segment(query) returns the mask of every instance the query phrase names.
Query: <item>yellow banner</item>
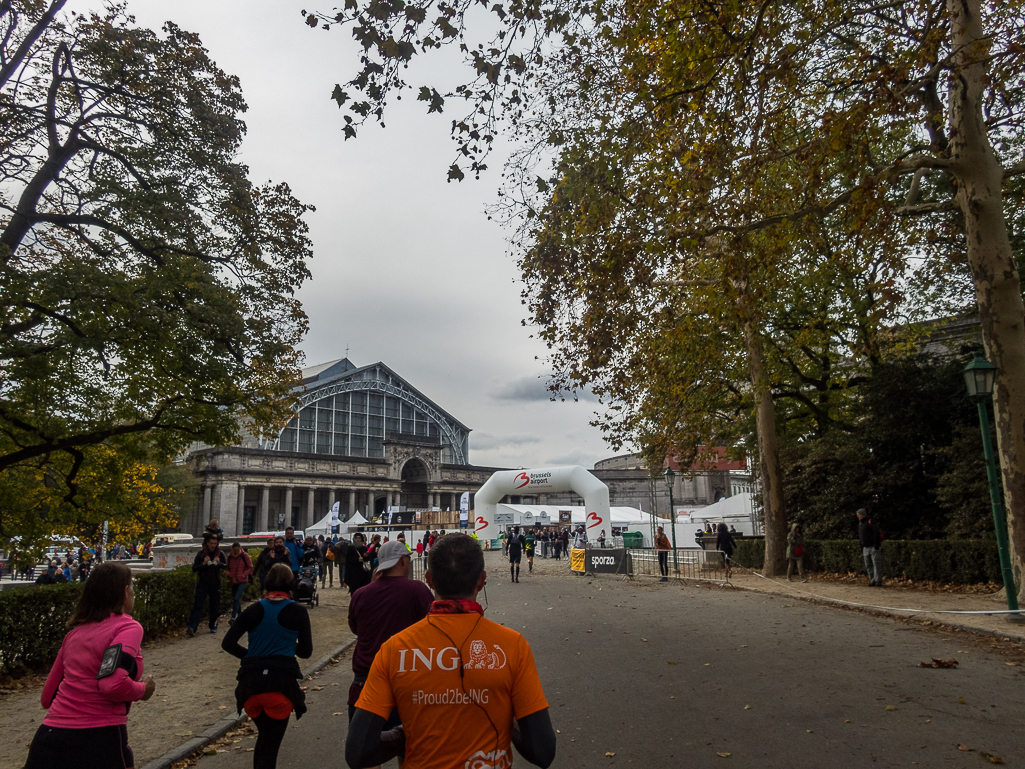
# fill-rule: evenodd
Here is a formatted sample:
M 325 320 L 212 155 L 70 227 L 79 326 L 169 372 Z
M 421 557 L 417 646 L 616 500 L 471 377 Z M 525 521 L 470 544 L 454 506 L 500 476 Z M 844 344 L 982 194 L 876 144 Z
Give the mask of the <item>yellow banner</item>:
M 582 549 L 571 549 L 570 554 L 571 570 L 583 573 L 585 570 L 585 558 L 586 550 Z

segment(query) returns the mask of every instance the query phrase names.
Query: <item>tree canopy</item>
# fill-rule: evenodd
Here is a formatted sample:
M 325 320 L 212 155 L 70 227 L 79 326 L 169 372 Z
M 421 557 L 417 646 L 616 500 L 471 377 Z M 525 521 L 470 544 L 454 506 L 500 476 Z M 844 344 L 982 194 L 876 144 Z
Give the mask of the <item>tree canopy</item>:
M 996 424 L 1016 576 L 1020 586 L 1025 542 L 1025 312 L 1009 230 L 1006 188 L 1025 168 L 1021 155 L 1021 96 L 1025 80 L 1022 0 L 906 0 L 899 2 L 817 0 L 582 2 L 559 0 L 497 4 L 348 0 L 343 10 L 306 19 L 311 25 L 350 26 L 364 47 L 360 73 L 334 93 L 340 107 L 350 103 L 349 127 L 361 117 L 381 117 L 389 94 L 409 85 L 405 68 L 417 56 L 448 42 L 460 45 L 472 69 L 464 85 L 445 95 L 425 85 L 418 94 L 434 112 L 445 107 L 444 97 L 467 100 L 470 115 L 452 122 L 460 153 L 478 170 L 501 117 L 509 120 L 527 148 L 511 185 L 510 209 L 548 222 L 527 227 L 532 237 L 547 229 L 558 212 L 577 229 L 563 228 L 564 269 L 531 298 L 575 317 L 592 319 L 596 334 L 594 347 L 623 344 L 595 302 L 625 297 L 635 285 L 660 294 L 659 283 L 709 279 L 699 273 L 712 252 L 731 256 L 718 262 L 745 268 L 751 254 L 790 254 L 783 237 L 795 225 L 841 215 L 850 238 L 902 239 L 934 268 L 960 258 L 970 271 L 987 356 L 997 367 Z M 954 252 L 925 224 L 900 224 L 895 217 L 937 217 L 958 214 Z M 471 14 L 482 7 L 499 23 L 488 45 L 470 41 Z M 607 357 L 590 353 L 577 359 L 570 376 L 591 376 Z M 729 275 L 725 285 L 757 287 Z M 529 281 L 536 261 L 524 262 Z M 528 236 L 524 248 L 537 253 Z
M 297 201 L 285 183 L 253 184 L 237 156 L 246 128 L 239 116 L 246 108 L 237 79 L 216 67 L 197 37 L 168 22 L 161 35 L 136 26 L 122 4 L 88 15 L 63 12 L 64 0 L 5 0 L 0 3 L 0 405 L 0 477 L 7 497 L 46 520 L 69 522 L 98 501 L 89 491 L 115 456 L 120 469 L 109 477 L 125 477 L 138 462 L 164 462 L 196 440 L 215 445 L 236 441 L 242 430 L 271 430 L 289 416 L 289 391 L 299 380 L 297 343 L 306 329 L 306 318 L 294 293 L 308 273 L 311 245 L 303 215 L 312 208 Z

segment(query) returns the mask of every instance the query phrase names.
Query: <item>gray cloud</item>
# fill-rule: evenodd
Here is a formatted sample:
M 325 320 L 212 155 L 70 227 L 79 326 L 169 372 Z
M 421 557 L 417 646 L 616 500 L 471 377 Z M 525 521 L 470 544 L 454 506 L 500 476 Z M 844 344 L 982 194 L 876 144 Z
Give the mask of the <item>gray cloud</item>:
M 547 388 L 548 376 L 531 376 L 527 375 L 507 382 L 497 388 L 491 393 L 491 397 L 496 400 L 525 402 L 544 401 L 551 401 L 552 394 Z M 587 390 L 575 393 L 576 400 L 597 402 L 597 398 Z M 574 396 L 570 394 L 562 394 L 558 397 L 572 400 Z

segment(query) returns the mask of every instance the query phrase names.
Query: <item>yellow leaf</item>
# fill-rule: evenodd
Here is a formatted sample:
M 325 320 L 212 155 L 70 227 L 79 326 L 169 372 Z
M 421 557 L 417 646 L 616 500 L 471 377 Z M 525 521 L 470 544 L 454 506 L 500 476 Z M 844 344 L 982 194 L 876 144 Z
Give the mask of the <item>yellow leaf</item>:
M 729 752 L 717 752 L 717 756 L 722 757 L 730 757 L 732 754 Z
M 887 711 L 896 711 L 898 707 L 891 705 L 887 705 L 886 708 Z

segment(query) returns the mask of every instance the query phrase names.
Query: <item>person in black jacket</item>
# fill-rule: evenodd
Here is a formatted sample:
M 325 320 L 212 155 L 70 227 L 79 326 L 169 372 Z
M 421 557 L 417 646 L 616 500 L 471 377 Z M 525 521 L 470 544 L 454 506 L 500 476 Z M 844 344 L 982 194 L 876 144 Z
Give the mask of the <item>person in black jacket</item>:
M 210 633 L 217 633 L 217 622 L 220 612 L 220 584 L 221 574 L 227 567 L 226 555 L 220 550 L 218 538 L 212 536 L 204 539 L 204 544 L 194 560 L 193 571 L 197 573 L 197 582 L 194 607 L 186 631 L 190 637 L 196 634 L 203 612 L 204 605 L 209 598 L 209 623 Z
M 350 595 L 363 586 L 370 583 L 371 579 L 370 571 L 366 570 L 363 565 L 368 559 L 364 535 L 356 532 L 347 550 L 346 559 L 345 583 L 349 590 Z
M 254 564 L 254 571 L 259 581 L 261 593 L 265 590 L 265 583 L 267 574 L 275 561 L 274 553 L 275 543 L 275 538 L 270 536 L 264 549 L 257 558 Z
M 728 581 L 731 575 L 731 559 L 733 554 L 735 542 L 732 536 L 729 532 L 725 523 L 720 522 L 717 526 L 716 541 L 716 549 L 722 553 L 725 569 L 725 576 Z
M 863 556 L 869 580 L 869 586 L 882 586 L 881 534 L 878 527 L 867 515 L 867 511 L 863 508 L 858 510 L 856 514 L 859 520 L 858 533 L 863 552 Z
M 299 684 L 303 676 L 296 657 L 307 659 L 312 655 L 313 647 L 310 619 L 306 608 L 291 600 L 292 572 L 287 565 L 280 563 L 273 566 L 267 576 L 265 597 L 246 608 L 227 632 L 221 644 L 223 650 L 242 660 L 237 677 L 238 684 L 235 691 L 238 712 L 246 711 L 259 731 L 253 758 L 254 769 L 275 769 L 277 756 L 292 712 L 298 720 L 306 711 L 305 696 Z M 248 648 L 241 646 L 238 642 L 244 632 L 248 634 Z

